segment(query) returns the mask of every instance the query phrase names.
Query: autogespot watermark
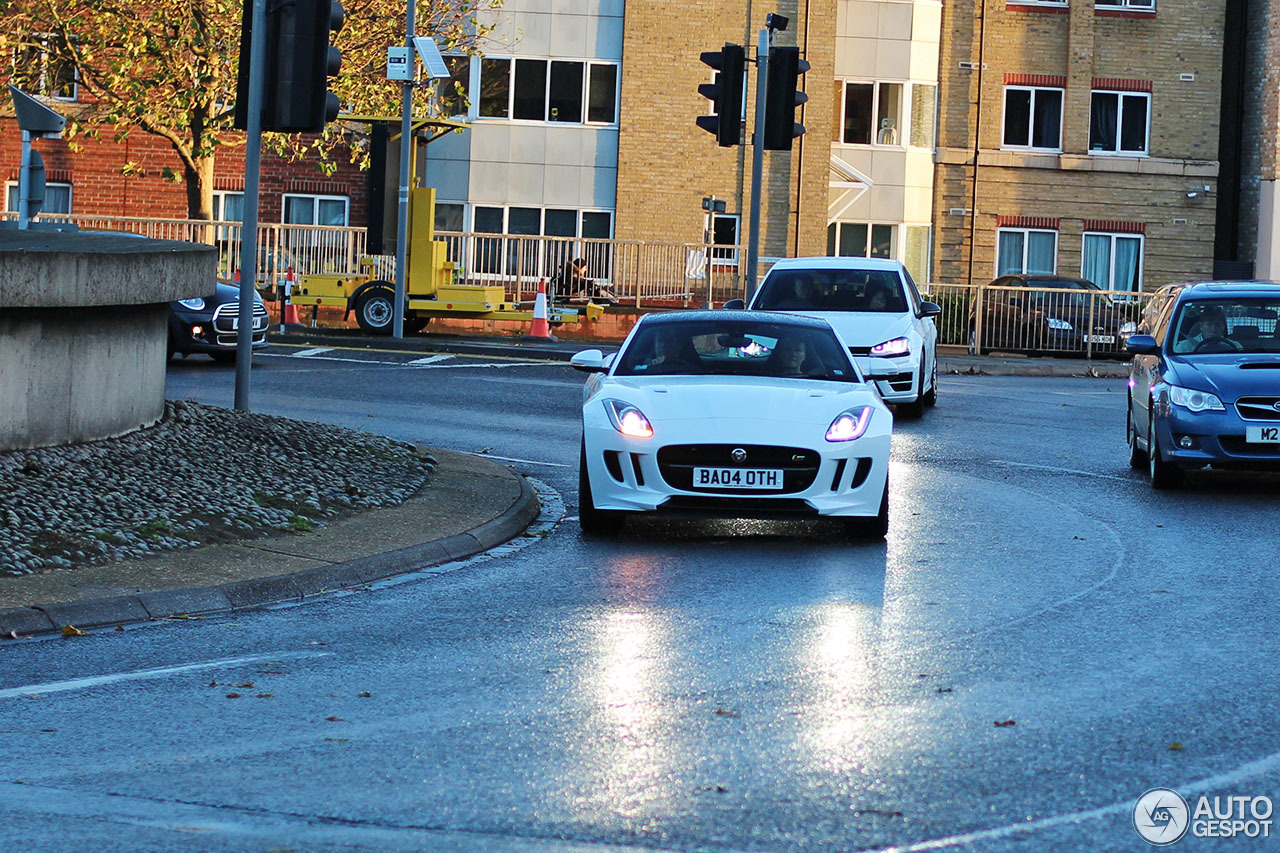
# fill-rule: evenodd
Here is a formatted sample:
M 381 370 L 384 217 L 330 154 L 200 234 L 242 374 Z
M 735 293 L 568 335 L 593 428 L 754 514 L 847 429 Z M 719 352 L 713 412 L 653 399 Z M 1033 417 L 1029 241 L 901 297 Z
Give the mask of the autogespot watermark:
M 1271 833 L 1273 806 L 1271 799 L 1265 796 L 1200 796 L 1193 807 L 1175 790 L 1167 788 L 1153 788 L 1142 794 L 1134 805 L 1133 824 L 1139 835 L 1152 846 L 1168 846 L 1180 841 L 1189 831 L 1195 838 L 1269 838 Z

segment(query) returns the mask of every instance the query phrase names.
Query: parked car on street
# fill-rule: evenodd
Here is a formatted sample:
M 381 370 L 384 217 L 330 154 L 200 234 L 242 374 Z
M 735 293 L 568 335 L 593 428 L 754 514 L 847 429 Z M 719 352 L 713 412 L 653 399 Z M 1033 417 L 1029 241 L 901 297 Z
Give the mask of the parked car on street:
M 844 520 L 851 535 L 883 538 L 888 526 L 888 477 L 892 416 L 828 323 L 814 319 L 762 312 L 698 311 L 643 316 L 616 354 L 605 357 L 599 349 L 580 352 L 570 361 L 575 368 L 592 373 L 584 388 L 579 483 L 579 518 L 584 533 L 611 533 L 633 514 L 803 519 L 829 516 Z M 873 368 L 891 374 L 897 367 L 876 363 Z
M 772 266 L 747 308 L 754 310 L 781 311 L 827 320 L 847 344 L 850 352 L 864 373 L 873 358 L 888 359 L 898 370 L 875 382 L 884 400 L 908 417 L 922 417 L 925 407 L 937 404 L 937 331 L 934 318 L 942 311 L 938 305 L 924 300 L 906 268 L 897 260 L 851 257 L 804 257 L 780 260 Z M 741 300 L 731 300 L 725 307 L 742 307 Z
M 206 353 L 217 361 L 234 362 L 237 356 L 240 287 L 236 282 L 218 278 L 210 295 L 170 302 L 168 348 L 169 356 L 176 354 Z M 266 337 L 269 321 L 266 305 L 255 290 L 253 308 L 252 347 L 258 350 L 267 346 Z
M 1167 488 L 1179 485 L 1187 468 L 1260 468 L 1280 470 L 1280 314 L 1280 284 L 1269 282 L 1206 282 L 1183 287 L 1165 305 L 1149 335 L 1134 335 L 1128 339 L 1127 349 L 1134 354 L 1129 383 L 1126 430 L 1131 466 L 1146 469 L 1154 488 Z
M 1137 307 L 1113 299 L 1092 282 L 1081 278 L 1042 274 L 1021 273 L 999 276 L 984 288 L 981 303 L 981 324 L 977 322 L 978 302 L 971 305 L 969 321 L 969 352 L 974 354 L 998 350 L 1038 354 L 1047 353 L 1106 354 L 1123 355 L 1125 340 L 1136 331 L 1136 323 L 1130 315 Z

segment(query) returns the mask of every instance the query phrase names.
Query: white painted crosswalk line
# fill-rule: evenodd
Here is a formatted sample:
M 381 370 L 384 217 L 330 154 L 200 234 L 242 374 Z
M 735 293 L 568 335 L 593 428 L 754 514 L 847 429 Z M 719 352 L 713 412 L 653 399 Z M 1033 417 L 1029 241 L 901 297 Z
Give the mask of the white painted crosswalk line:
M 450 355 L 435 355 L 419 359 L 408 362 L 408 364 L 415 365 L 429 364 L 454 358 L 454 356 Z
M 325 353 L 331 352 L 335 349 L 331 347 L 320 347 L 302 350 L 291 354 L 291 357 L 309 357 Z

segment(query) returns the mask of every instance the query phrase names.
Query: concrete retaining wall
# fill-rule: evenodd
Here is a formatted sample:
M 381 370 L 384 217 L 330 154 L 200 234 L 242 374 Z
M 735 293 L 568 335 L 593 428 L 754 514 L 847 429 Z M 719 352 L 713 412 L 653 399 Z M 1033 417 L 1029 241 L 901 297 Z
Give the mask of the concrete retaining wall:
M 92 234 L 0 231 L 0 451 L 83 442 L 119 435 L 156 422 L 163 412 L 167 338 L 167 305 L 171 300 L 208 294 L 216 277 L 216 251 L 211 247 L 196 244 Z

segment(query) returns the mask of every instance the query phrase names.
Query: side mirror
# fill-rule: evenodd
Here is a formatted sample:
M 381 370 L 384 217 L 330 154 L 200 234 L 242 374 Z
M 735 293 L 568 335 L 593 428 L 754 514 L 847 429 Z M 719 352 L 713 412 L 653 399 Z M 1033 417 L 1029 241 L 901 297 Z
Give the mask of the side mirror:
M 863 371 L 864 375 L 867 379 L 888 379 L 899 374 L 902 370 L 892 362 L 885 359 L 877 358 L 869 359 L 867 368 Z
M 1144 355 L 1154 355 L 1159 353 L 1159 345 L 1153 336 L 1147 335 L 1139 335 L 1135 334 L 1130 336 L 1127 340 L 1125 345 L 1128 352 L 1133 354 Z
M 570 365 L 578 370 L 591 373 L 607 372 L 608 368 L 605 363 L 603 352 L 598 349 L 591 349 L 576 353 L 570 360 Z
M 727 301 L 723 305 L 723 309 L 732 310 L 743 310 L 746 308 L 746 304 L 744 300 L 739 298 L 735 298 Z
M 941 314 L 942 310 L 941 306 L 935 303 L 927 301 L 921 303 L 919 315 L 922 318 L 926 318 L 935 317 Z

